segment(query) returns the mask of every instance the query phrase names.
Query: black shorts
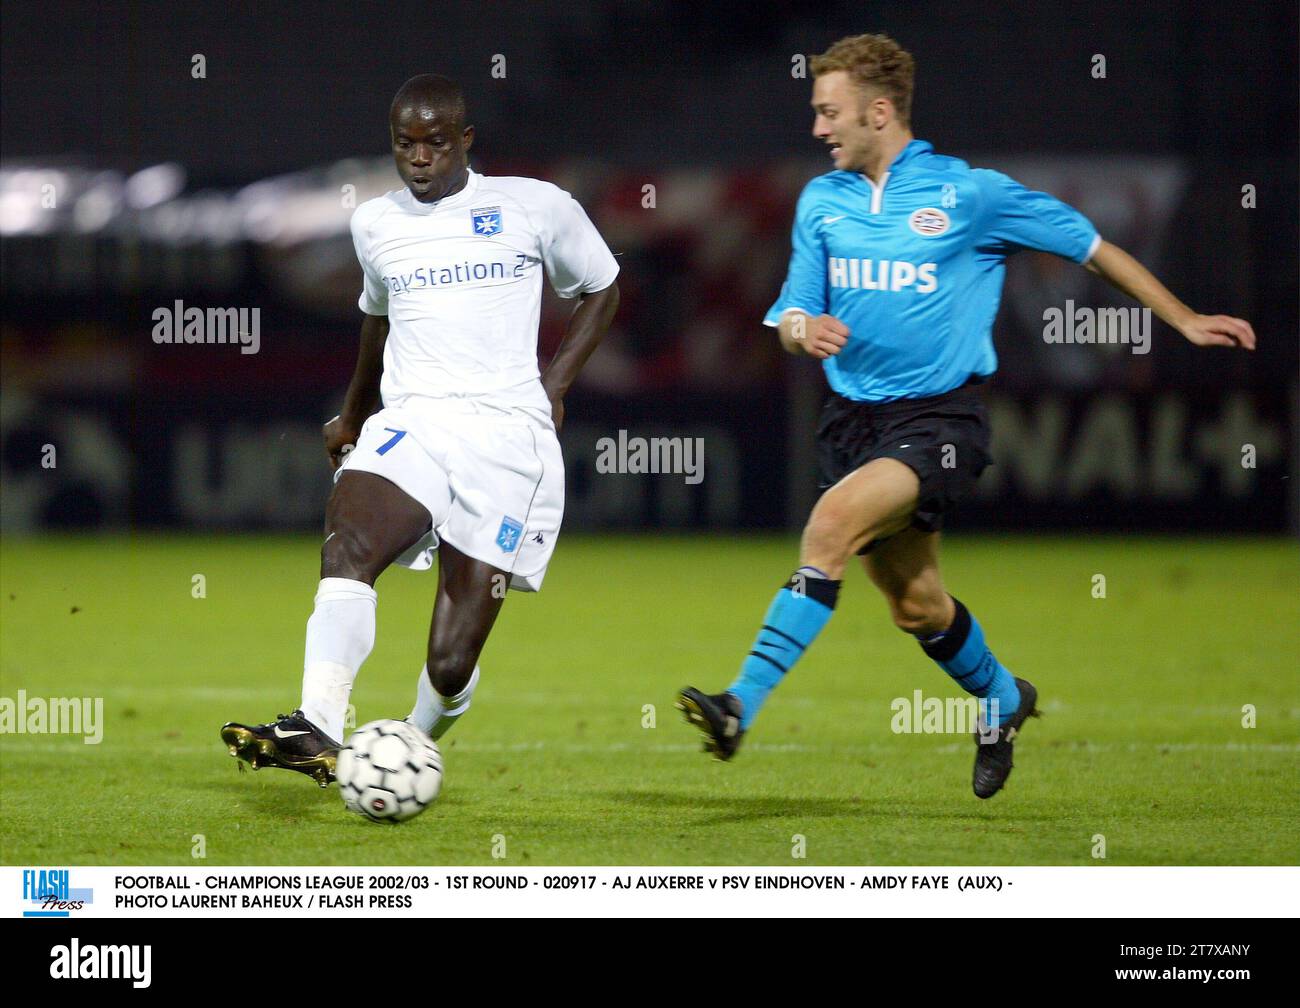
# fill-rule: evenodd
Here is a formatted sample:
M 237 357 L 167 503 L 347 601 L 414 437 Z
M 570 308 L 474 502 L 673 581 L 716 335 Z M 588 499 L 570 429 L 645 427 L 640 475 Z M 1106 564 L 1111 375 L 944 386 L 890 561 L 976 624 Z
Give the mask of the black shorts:
M 912 526 L 928 533 L 943 528 L 944 516 L 971 493 L 980 474 L 992 461 L 989 451 L 990 429 L 980 386 L 971 383 L 941 395 L 879 403 L 853 401 L 832 393 L 822 412 L 817 431 L 817 453 L 821 488 L 829 488 L 849 473 L 877 458 L 894 458 L 912 468 L 921 483 Z

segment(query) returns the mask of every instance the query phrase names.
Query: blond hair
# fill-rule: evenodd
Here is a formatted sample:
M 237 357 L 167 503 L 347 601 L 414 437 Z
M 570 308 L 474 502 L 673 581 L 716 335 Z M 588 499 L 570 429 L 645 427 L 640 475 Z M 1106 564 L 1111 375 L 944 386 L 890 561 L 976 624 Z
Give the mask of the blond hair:
M 886 35 L 862 34 L 841 39 L 820 55 L 813 57 L 811 67 L 814 77 L 838 71 L 845 71 L 856 86 L 874 98 L 874 92 L 890 99 L 902 124 L 907 126 L 910 121 L 915 66 L 913 56 Z

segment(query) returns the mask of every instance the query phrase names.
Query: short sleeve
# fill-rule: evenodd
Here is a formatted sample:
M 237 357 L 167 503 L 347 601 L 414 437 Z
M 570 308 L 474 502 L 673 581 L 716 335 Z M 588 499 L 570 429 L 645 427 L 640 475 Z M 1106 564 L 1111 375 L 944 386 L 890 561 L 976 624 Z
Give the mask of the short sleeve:
M 383 279 L 378 273 L 369 257 L 364 224 L 361 218 L 361 207 L 351 217 L 351 230 L 355 251 L 363 272 L 363 287 L 357 306 L 366 314 L 385 317 L 388 313 L 388 289 Z
M 1047 193 L 1030 190 L 1003 174 L 985 169 L 978 169 L 971 173 L 978 177 L 984 200 L 981 234 L 976 239 L 981 246 L 1004 255 L 1027 249 L 1049 252 L 1081 264 L 1089 260 L 1101 239 L 1092 222 L 1077 210 Z
M 824 314 L 827 308 L 827 293 L 826 256 L 823 242 L 815 223 L 819 200 L 810 187 L 806 187 L 797 204 L 792 234 L 792 252 L 787 275 L 778 298 L 764 318 L 764 325 L 776 327 L 786 312 L 797 310 L 812 316 Z
M 561 298 L 571 298 L 605 289 L 613 284 L 619 271 L 618 264 L 601 236 L 579 203 L 566 192 L 557 189 L 550 204 L 541 242 L 542 259 L 553 289 Z

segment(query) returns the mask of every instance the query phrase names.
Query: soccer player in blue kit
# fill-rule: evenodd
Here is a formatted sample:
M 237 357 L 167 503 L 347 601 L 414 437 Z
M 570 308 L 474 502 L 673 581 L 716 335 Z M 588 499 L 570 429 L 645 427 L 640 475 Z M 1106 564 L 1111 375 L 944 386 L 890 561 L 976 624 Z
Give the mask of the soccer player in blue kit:
M 991 335 L 1008 255 L 1025 248 L 1049 252 L 1080 264 L 1151 310 L 1195 345 L 1254 348 L 1255 336 L 1249 323 L 1229 316 L 1196 314 L 1123 250 L 1101 239 L 1088 218 L 1048 194 L 1028 190 L 1003 174 L 935 153 L 929 143 L 914 138 L 909 124 L 915 62 L 892 38 L 869 34 L 842 39 L 813 61 L 813 135 L 828 146 L 836 169 L 809 182 L 797 204 L 788 277 L 764 323 L 777 329 L 784 350 L 822 360 L 831 391 L 816 433 L 822 493 L 803 531 L 799 568 L 778 592 L 736 680 L 720 695 L 684 688 L 676 703 L 718 760 L 731 759 L 771 691 L 812 643 L 832 615 L 846 564 L 856 554 L 888 603 L 892 618 L 962 689 L 981 700 L 972 788 L 985 799 L 1000 791 L 1011 772 L 1013 740 L 1027 718 L 1036 714 L 1037 689 L 998 662 L 973 614 L 946 591 L 938 566 L 939 538 L 944 516 L 967 495 L 990 460 L 988 422 L 979 387 L 997 368 Z

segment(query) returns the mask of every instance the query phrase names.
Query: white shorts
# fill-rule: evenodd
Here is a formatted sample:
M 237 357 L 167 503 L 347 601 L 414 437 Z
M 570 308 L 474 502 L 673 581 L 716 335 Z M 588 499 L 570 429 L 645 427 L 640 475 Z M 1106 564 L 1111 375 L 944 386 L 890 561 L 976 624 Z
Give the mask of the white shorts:
M 430 569 L 437 544 L 444 539 L 462 552 L 509 573 L 511 589 L 539 591 L 558 536 L 564 505 L 564 467 L 558 439 L 550 422 L 461 400 L 450 402 L 405 399 L 400 405 L 383 408 L 367 420 L 356 445 L 335 473 L 335 481 L 346 471 L 366 471 L 386 478 L 424 506 L 431 516 L 431 530 L 396 561 L 414 570 Z

